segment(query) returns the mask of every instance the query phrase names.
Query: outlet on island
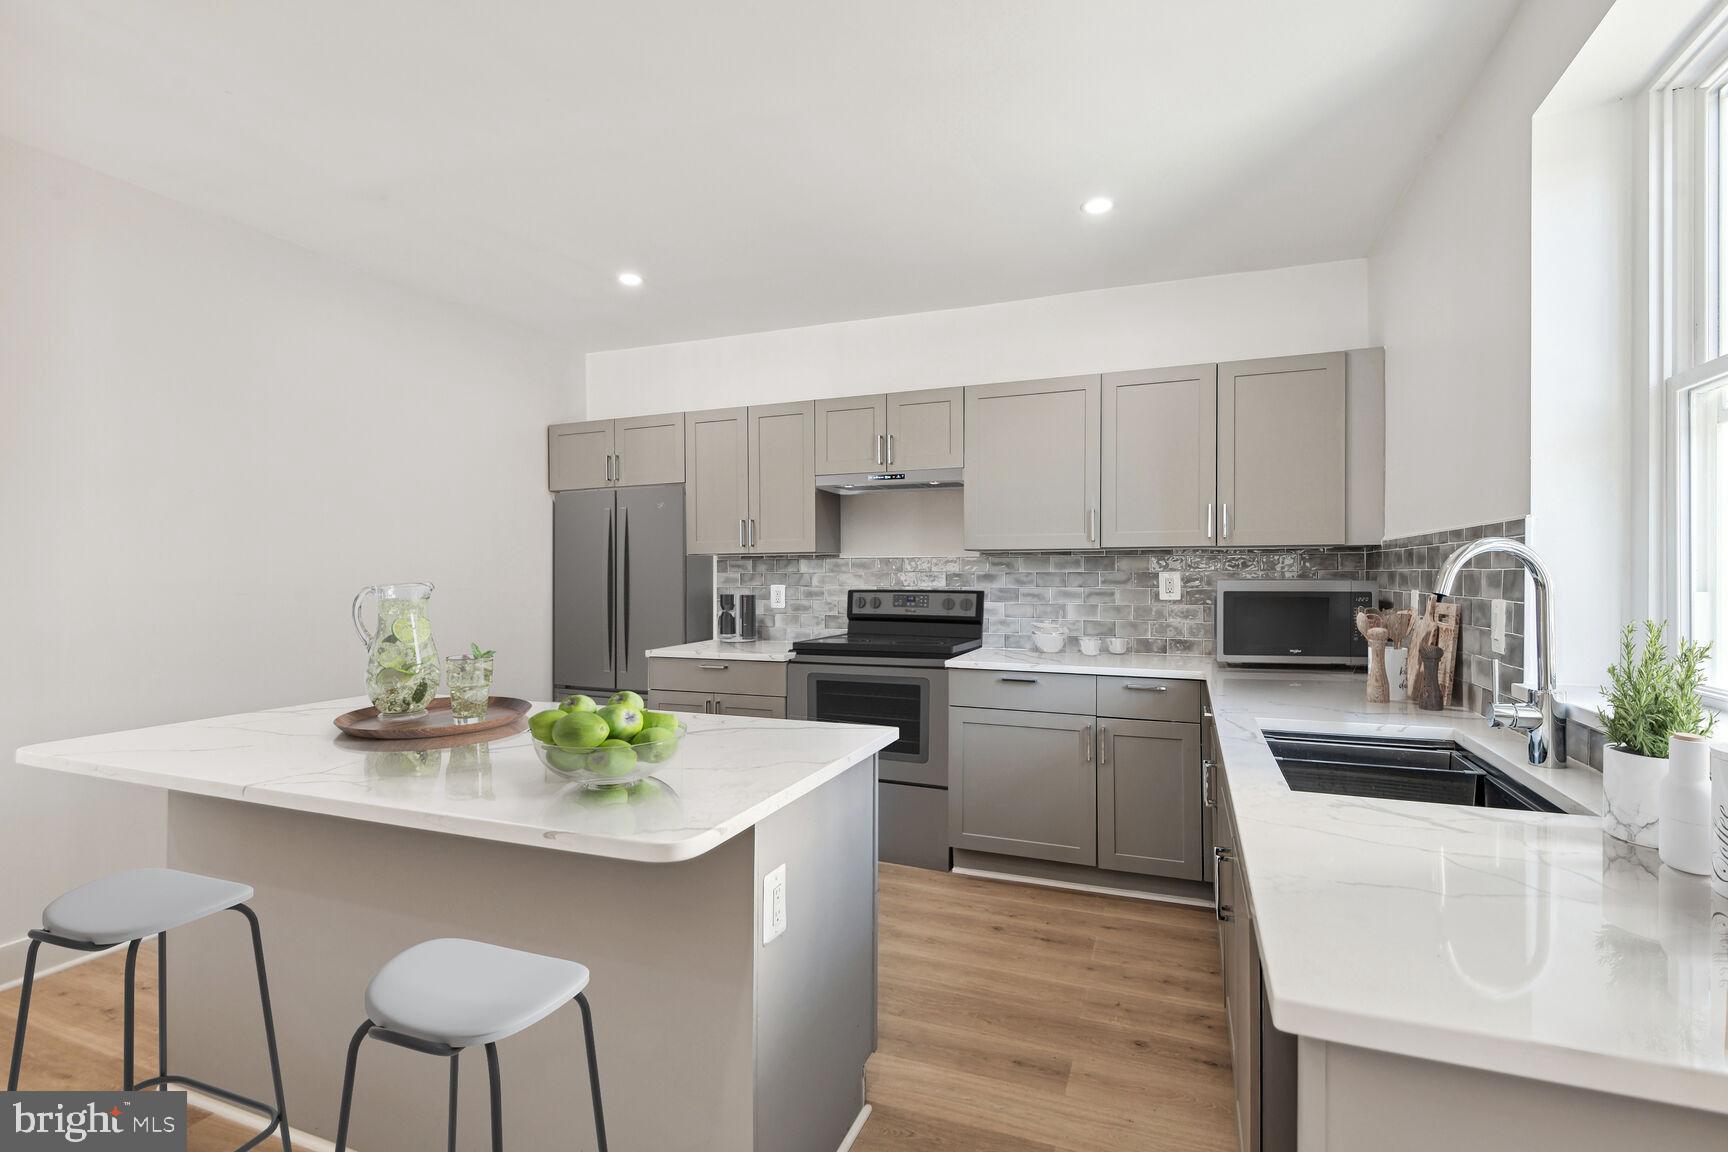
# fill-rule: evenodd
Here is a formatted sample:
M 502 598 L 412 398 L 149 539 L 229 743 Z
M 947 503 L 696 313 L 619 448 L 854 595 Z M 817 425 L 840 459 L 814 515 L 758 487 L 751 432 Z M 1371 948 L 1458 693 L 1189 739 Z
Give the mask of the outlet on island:
M 786 891 L 786 865 L 782 864 L 765 875 L 763 881 L 762 922 L 763 942 L 766 946 L 785 932 L 787 924 Z

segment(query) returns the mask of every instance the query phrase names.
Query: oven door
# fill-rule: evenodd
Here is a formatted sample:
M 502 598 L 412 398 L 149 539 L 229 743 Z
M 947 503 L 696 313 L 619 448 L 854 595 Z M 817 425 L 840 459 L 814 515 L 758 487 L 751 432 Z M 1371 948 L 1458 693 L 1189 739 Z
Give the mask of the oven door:
M 1218 581 L 1216 595 L 1217 660 L 1231 664 L 1264 664 L 1366 666 L 1366 645 L 1354 625 L 1356 610 L 1373 606 L 1373 591 L 1353 581 L 1267 581 Z
M 857 665 L 794 661 L 790 666 L 788 712 L 797 719 L 897 727 L 901 737 L 879 753 L 878 777 L 881 781 L 947 787 L 947 722 L 948 700 L 946 672 L 942 667 L 904 667 L 888 664 Z

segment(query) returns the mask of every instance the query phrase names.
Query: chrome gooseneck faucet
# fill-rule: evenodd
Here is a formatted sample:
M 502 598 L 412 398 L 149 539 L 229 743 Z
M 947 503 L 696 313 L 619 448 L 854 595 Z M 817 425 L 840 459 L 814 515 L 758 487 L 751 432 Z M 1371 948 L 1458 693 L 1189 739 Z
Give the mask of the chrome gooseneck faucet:
M 1526 710 L 1513 706 L 1509 711 L 1511 728 L 1527 733 L 1529 764 L 1562 766 L 1564 762 L 1563 711 L 1558 699 L 1558 686 L 1554 663 L 1554 642 L 1552 620 L 1552 580 L 1544 562 L 1522 542 L 1502 537 L 1486 537 L 1463 545 L 1448 558 L 1439 573 L 1435 595 L 1440 600 L 1451 594 L 1461 572 L 1471 560 L 1486 553 L 1503 552 L 1516 558 L 1531 574 L 1535 591 L 1534 609 L 1537 617 L 1535 686 L 1532 699 L 1540 721 L 1527 730 L 1520 721 Z M 1497 683 L 1494 690 L 1498 700 Z

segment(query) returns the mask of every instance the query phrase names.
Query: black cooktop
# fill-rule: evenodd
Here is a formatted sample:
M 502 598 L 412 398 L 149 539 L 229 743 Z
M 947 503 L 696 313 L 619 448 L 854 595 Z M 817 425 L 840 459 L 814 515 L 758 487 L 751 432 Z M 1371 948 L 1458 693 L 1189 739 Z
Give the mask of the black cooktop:
M 867 656 L 907 659 L 948 658 L 982 646 L 983 592 L 973 589 L 903 590 L 854 590 L 847 595 L 848 632 L 793 642 L 794 655 Z

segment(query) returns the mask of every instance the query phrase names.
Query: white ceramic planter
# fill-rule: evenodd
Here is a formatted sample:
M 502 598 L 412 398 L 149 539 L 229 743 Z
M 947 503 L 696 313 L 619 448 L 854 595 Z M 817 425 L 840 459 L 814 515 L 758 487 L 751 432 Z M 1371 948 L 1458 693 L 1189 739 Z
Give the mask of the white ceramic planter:
M 1658 840 L 1662 863 L 1675 870 L 1696 875 L 1711 873 L 1711 746 L 1707 737 L 1689 734 L 1673 734 L 1670 739 L 1669 767 L 1660 787 Z
M 1610 744 L 1604 751 L 1603 781 L 1604 791 L 1603 829 L 1609 836 L 1643 847 L 1658 848 L 1659 806 L 1660 785 L 1670 765 L 1667 758 L 1644 757 L 1627 752 Z

